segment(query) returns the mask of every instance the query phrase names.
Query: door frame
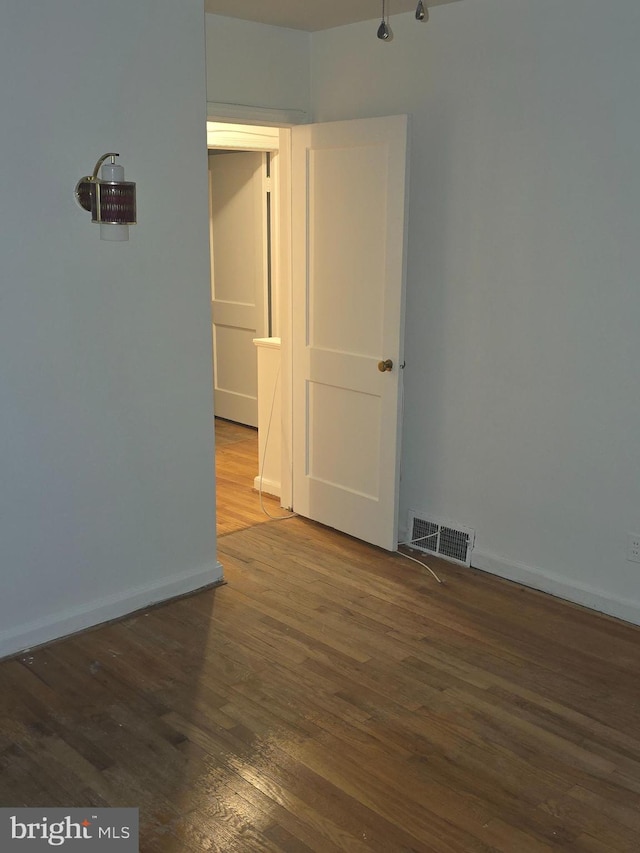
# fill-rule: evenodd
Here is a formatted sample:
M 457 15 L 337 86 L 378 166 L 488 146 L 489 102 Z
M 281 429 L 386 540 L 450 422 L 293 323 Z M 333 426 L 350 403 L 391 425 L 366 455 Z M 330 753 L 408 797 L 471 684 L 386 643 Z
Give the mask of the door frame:
M 291 125 L 298 122 L 265 122 L 256 116 L 254 125 L 250 116 L 243 116 L 244 123 L 234 123 L 223 117 L 207 116 L 207 150 L 219 149 L 263 152 L 271 154 L 272 209 L 271 214 L 272 265 L 272 316 L 274 323 L 272 334 L 281 338 L 281 351 L 280 388 L 282 413 L 280 430 L 272 433 L 272 439 L 279 437 L 281 444 L 281 506 L 288 509 L 292 507 L 293 483 L 292 444 L 292 350 L 291 346 L 292 318 L 291 189 Z

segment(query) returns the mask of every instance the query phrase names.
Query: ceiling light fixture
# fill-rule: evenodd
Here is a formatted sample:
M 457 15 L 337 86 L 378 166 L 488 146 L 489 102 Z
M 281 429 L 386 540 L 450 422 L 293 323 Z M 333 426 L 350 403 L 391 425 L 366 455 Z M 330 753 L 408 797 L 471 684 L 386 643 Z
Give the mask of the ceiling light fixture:
M 415 16 L 416 20 L 424 22 L 429 20 L 429 15 L 428 8 L 424 5 L 423 0 L 418 0 Z
M 393 33 L 389 24 L 389 17 L 386 6 L 386 0 L 382 0 L 382 18 L 377 31 L 377 38 L 383 41 L 391 41 L 393 38 Z M 415 19 L 420 22 L 424 22 L 429 20 L 429 12 L 428 8 L 425 4 L 424 0 L 418 0 L 415 12 Z
M 388 17 L 386 14 L 386 7 L 385 0 L 382 0 L 382 19 L 377 31 L 377 38 L 384 41 L 389 41 L 394 37 L 388 22 Z

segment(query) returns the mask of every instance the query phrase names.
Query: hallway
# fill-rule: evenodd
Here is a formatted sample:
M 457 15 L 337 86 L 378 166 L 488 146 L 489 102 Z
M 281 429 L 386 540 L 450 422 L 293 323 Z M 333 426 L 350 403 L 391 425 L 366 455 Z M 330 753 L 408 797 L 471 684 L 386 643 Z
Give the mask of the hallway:
M 219 537 L 263 523 L 270 520 L 261 507 L 260 496 L 254 489 L 254 479 L 259 472 L 258 451 L 258 430 L 228 421 L 216 417 L 215 426 L 216 458 L 216 488 L 217 492 L 216 509 L 217 533 Z M 264 494 L 262 503 L 270 514 L 277 515 L 283 513 L 276 498 Z

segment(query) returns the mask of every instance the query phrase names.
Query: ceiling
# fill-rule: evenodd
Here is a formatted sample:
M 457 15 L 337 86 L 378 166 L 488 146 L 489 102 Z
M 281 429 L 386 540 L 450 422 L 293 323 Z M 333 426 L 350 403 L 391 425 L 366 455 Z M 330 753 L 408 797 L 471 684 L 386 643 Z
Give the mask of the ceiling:
M 382 0 L 205 0 L 205 12 L 282 27 L 311 31 L 322 30 L 360 21 L 381 18 Z M 417 0 L 386 0 L 387 12 L 391 15 L 404 12 L 415 11 Z M 425 0 L 425 6 L 434 6 L 457 1 L 455 0 Z

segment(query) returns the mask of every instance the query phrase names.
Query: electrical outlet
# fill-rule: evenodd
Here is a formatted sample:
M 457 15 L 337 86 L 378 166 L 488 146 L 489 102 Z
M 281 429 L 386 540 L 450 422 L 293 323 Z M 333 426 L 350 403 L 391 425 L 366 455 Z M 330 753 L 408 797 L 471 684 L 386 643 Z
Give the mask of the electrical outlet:
M 627 560 L 640 563 L 640 534 L 628 533 L 627 536 Z

